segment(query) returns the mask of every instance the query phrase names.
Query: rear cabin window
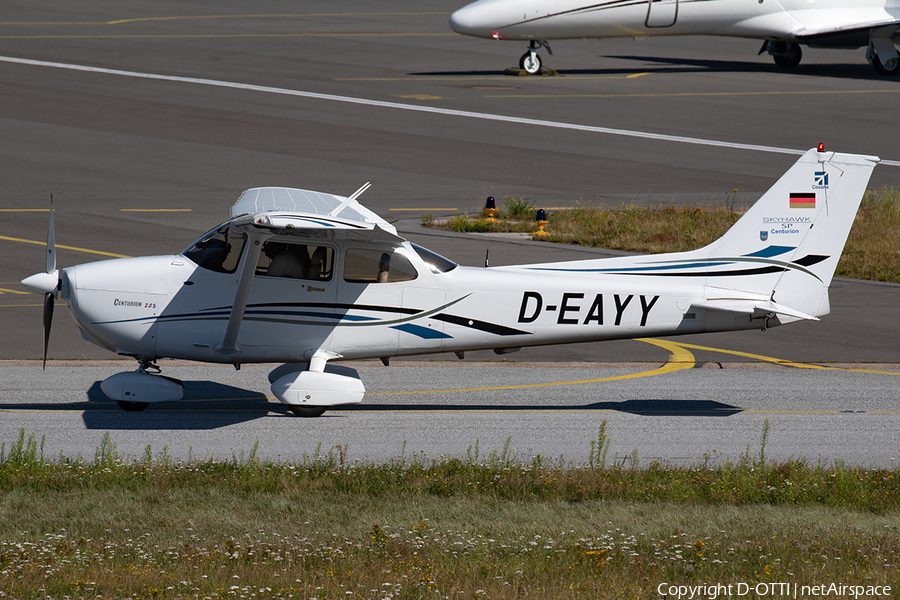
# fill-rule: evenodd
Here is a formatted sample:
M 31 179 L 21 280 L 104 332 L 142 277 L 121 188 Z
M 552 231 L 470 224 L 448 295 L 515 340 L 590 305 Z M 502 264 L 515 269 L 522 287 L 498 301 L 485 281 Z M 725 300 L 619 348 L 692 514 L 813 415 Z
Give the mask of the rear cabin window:
M 245 234 L 232 231 L 226 224 L 209 232 L 195 242 L 183 252 L 184 256 L 202 268 L 217 272 L 228 273 L 234 273 L 237 268 L 246 240 Z
M 310 245 L 269 241 L 263 245 L 256 268 L 256 274 L 271 277 L 281 277 L 322 281 L 330 281 L 333 275 L 334 250 L 327 246 Z
M 345 255 L 344 280 L 348 282 L 361 283 L 385 283 L 409 281 L 417 278 L 418 273 L 408 259 L 404 256 L 395 252 L 387 252 L 378 250 L 360 249 L 348 249 Z

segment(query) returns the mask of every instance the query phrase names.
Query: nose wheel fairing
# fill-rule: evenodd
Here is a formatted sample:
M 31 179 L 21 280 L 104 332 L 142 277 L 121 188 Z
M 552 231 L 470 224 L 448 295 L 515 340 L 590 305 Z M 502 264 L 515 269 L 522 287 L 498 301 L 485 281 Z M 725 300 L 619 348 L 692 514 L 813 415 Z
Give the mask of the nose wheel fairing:
M 158 374 L 150 374 L 142 367 L 135 371 L 119 373 L 108 378 L 100 383 L 101 389 L 106 396 L 118 403 L 120 407 L 127 411 L 140 411 L 155 403 L 182 400 L 184 393 L 184 384 L 179 380 Z

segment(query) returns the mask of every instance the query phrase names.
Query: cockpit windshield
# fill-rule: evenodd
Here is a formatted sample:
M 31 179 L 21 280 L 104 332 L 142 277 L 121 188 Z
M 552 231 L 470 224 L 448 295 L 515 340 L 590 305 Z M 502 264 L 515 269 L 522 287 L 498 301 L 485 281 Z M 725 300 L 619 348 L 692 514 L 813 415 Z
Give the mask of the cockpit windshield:
M 226 273 L 234 273 L 237 268 L 246 239 L 246 234 L 234 232 L 226 224 L 220 226 L 204 235 L 184 251 L 183 255 L 201 267 L 212 271 Z
M 428 249 L 415 244 L 411 244 L 413 248 L 433 273 L 439 273 L 448 272 L 456 268 L 458 264 Z

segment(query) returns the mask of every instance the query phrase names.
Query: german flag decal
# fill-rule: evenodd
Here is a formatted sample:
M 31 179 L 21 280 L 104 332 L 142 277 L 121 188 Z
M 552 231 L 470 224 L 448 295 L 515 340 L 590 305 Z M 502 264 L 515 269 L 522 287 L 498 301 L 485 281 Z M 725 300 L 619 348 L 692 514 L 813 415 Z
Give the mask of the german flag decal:
M 793 209 L 798 208 L 809 208 L 814 209 L 816 205 L 816 194 L 813 192 L 805 192 L 801 193 L 790 193 L 789 208 Z

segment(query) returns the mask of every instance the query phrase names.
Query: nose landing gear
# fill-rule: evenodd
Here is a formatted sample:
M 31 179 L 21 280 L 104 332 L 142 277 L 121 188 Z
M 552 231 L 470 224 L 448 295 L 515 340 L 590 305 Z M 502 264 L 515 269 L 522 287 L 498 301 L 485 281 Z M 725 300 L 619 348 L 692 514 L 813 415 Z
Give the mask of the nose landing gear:
M 530 40 L 528 51 L 522 55 L 519 61 L 519 67 L 527 73 L 532 75 L 541 73 L 542 61 L 540 57 L 537 53 L 538 49 L 543 46 L 552 57 L 553 53 L 549 45 L 546 41 L 538 40 Z
M 184 386 L 180 380 L 160 375 L 160 368 L 148 360 L 140 360 L 140 365 L 136 371 L 116 374 L 102 381 L 100 385 L 102 391 L 111 399 L 115 400 L 122 409 L 130 412 L 141 411 L 147 408 L 151 403 L 182 400 L 184 392 Z

